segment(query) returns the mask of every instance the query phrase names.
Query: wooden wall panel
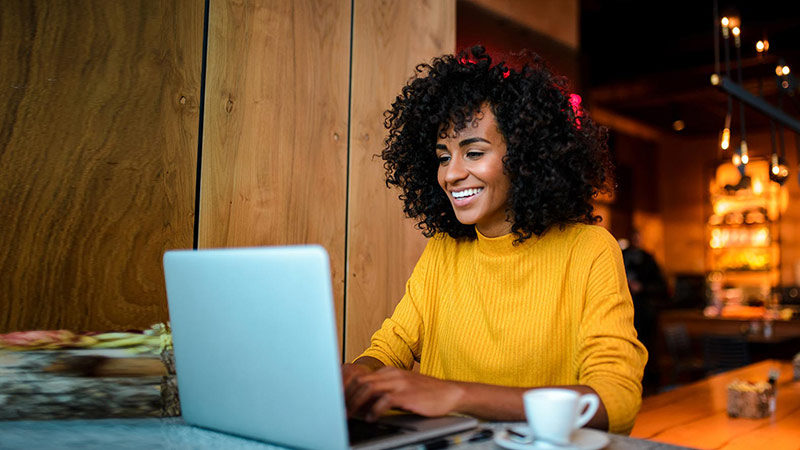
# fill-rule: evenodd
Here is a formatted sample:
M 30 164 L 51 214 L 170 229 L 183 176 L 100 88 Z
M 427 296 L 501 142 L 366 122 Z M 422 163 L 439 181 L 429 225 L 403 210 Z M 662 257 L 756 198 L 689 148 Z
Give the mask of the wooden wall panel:
M 139 328 L 167 319 L 161 257 L 166 248 L 191 247 L 192 240 L 204 4 L 194 0 L 162 2 L 128 0 L 116 2 L 81 0 L 67 2 L 20 0 L 0 1 L 0 223 L 0 331 L 61 328 L 92 330 Z
M 344 287 L 347 133 L 350 26 L 350 0 L 257 0 L 245 2 L 230 0 L 212 0 L 210 5 L 204 135 L 202 160 L 199 244 L 200 248 L 313 243 L 322 244 L 330 254 L 337 316 L 341 330 Z
M 415 64 L 428 61 L 434 56 L 453 52 L 455 48 L 455 0 L 427 2 L 411 2 L 356 0 L 354 6 L 351 119 L 347 297 L 345 343 L 345 358 L 350 361 L 368 346 L 370 336 L 391 313 L 404 292 L 405 283 L 427 241 L 408 219 L 404 219 L 397 191 L 385 189 L 382 159 L 372 156 L 381 152 L 386 132 L 383 126 L 383 113 L 412 74 Z
M 466 0 L 524 25 L 537 32 L 545 34 L 575 50 L 579 47 L 579 23 L 578 19 L 580 7 L 578 0 Z

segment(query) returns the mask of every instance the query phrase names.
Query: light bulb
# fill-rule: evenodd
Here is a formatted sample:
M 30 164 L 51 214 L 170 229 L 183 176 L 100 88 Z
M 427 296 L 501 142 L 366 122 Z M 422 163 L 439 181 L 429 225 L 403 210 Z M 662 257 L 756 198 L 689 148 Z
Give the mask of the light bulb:
M 726 150 L 729 148 L 730 142 L 730 129 L 728 128 L 724 128 L 722 132 L 721 143 L 720 141 L 720 146 L 722 150 Z
M 741 159 L 738 153 L 734 153 L 732 156 L 732 163 L 736 166 L 738 167 L 741 163 Z
M 773 153 L 771 156 L 771 160 L 769 178 L 774 182 L 778 183 L 779 185 L 783 185 L 786 181 L 788 179 L 789 171 L 784 159 L 779 157 L 777 153 Z
M 740 35 L 740 28 L 738 27 L 733 27 L 732 30 L 731 30 L 734 36 L 737 37 Z
M 756 44 L 756 51 L 760 53 L 764 51 L 765 47 L 763 41 L 759 40 Z
M 783 66 L 779 65 L 777 66 L 776 67 L 775 72 L 777 76 L 782 76 L 783 74 Z
M 791 74 L 790 73 L 790 69 L 789 66 L 783 66 L 781 71 L 783 76 Z
M 743 140 L 740 145 L 741 161 L 742 165 L 747 165 L 749 161 L 749 156 L 748 149 L 746 141 Z
M 729 19 L 728 17 L 724 17 L 721 19 L 721 23 L 723 27 L 728 27 L 729 23 Z

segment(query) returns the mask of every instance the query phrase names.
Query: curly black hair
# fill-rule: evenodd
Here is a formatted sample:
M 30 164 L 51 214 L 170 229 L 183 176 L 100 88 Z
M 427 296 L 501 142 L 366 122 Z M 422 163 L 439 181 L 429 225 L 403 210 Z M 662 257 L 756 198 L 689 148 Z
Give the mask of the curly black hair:
M 389 132 L 381 155 L 386 173 L 386 185 L 400 188 L 405 214 L 415 220 L 426 237 L 442 231 L 454 238 L 476 239 L 475 227 L 458 222 L 448 198 L 437 182 L 438 160 L 434 149 L 437 137 L 445 138 L 449 129 L 457 133 L 469 125 L 476 126 L 476 114 L 484 104 L 489 104 L 508 146 L 503 167 L 511 182 L 508 216 L 518 244 L 534 235 L 541 236 L 552 226 L 573 223 L 596 223 L 601 219 L 594 214 L 590 200 L 599 193 L 609 191 L 613 172 L 606 143 L 607 131 L 594 123 L 588 115 L 572 107 L 565 78 L 553 75 L 538 56 L 531 54 L 529 63 L 516 71 L 502 62 L 495 65 L 483 47 L 477 46 L 457 54 L 434 58 L 430 64 L 418 64 L 413 76 L 385 114 L 385 126 Z

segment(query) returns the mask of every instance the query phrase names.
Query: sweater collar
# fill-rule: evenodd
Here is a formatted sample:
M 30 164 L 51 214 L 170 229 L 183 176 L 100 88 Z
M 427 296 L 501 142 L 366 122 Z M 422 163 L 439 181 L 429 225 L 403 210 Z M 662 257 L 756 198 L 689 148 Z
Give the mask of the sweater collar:
M 530 241 L 538 239 L 535 235 L 526 241 L 521 245 L 513 245 L 513 241 L 517 238 L 512 232 L 498 237 L 486 237 L 475 227 L 478 249 L 483 253 L 489 256 L 500 256 L 507 255 L 520 250 Z

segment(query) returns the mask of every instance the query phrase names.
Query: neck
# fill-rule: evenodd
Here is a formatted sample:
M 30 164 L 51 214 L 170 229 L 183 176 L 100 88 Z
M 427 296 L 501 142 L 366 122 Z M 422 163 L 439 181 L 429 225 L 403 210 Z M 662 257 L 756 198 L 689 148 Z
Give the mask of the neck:
M 502 236 L 510 233 L 511 231 L 512 223 L 507 221 L 491 226 L 486 226 L 476 225 L 477 230 L 484 236 L 489 238 L 493 238 Z

